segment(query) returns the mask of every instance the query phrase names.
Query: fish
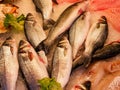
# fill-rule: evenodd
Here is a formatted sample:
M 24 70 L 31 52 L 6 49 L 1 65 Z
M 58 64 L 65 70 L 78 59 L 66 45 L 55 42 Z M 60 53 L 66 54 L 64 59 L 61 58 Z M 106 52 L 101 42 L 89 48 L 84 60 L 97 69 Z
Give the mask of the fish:
M 33 48 L 29 43 L 29 42 L 25 40 L 21 40 L 19 46 L 18 55 L 18 59 L 21 70 L 23 74 L 23 76 L 24 76 L 30 90 L 39 90 L 40 88 L 40 86 L 38 84 L 38 80 L 40 80 L 46 77 L 49 77 L 48 74 L 47 70 L 45 66 L 41 60 L 39 58 L 37 54 Z
M 60 83 L 63 88 L 64 88 L 67 83 L 69 79 L 72 67 L 72 50 L 69 42 L 67 38 L 68 37 L 63 37 L 59 43 L 58 44 L 55 51 L 53 59 L 53 67 L 51 77 L 56 79 L 56 81 Z
M 87 13 L 82 14 L 74 23 L 71 27 L 69 33 L 69 37 L 70 43 L 72 47 L 73 57 L 74 60 L 79 49 L 83 44 L 86 38 L 89 31 L 90 25 L 90 13 L 86 12 Z
M 78 61 L 73 62 L 73 68 L 77 66 L 78 64 L 78 66 L 82 64 L 86 67 L 88 67 L 91 61 L 93 53 L 98 49 L 103 47 L 104 44 L 107 38 L 108 34 L 108 27 L 107 20 L 105 16 L 101 16 L 99 20 L 98 18 L 98 21 L 93 24 L 90 29 L 85 42 L 85 49 L 80 57 L 80 59 L 76 60 Z
M 86 9 L 88 2 L 86 1 L 82 2 L 79 2 L 72 5 L 65 9 L 62 14 L 61 14 L 52 28 L 51 28 L 47 37 L 43 42 L 44 46 L 47 48 L 48 48 L 52 45 L 54 44 L 55 40 L 59 38 L 60 40 L 60 35 L 61 35 L 66 31 L 67 31 L 72 24 L 75 20 L 75 19 L 81 15 Z
M 39 10 L 40 8 L 40 10 L 42 13 L 44 20 L 49 20 L 52 12 L 52 7 L 53 9 L 52 4 L 52 0 L 33 0 L 33 1 L 37 7 Z
M 26 29 L 24 29 L 26 37 L 27 37 L 27 39 L 31 44 L 35 49 L 39 44 L 40 43 L 45 39 L 46 39 L 46 35 L 41 25 L 37 22 L 35 17 L 30 13 L 28 13 L 26 17 L 24 27 Z
M 102 48 L 97 50 L 96 51 L 93 56 L 92 58 L 95 60 L 100 60 L 104 59 L 104 60 L 108 58 L 110 58 L 119 54 L 120 54 L 120 42 L 113 42 L 110 44 L 106 45 Z
M 17 47 L 15 39 L 14 39 L 10 37 L 8 38 L 7 38 L 5 42 L 3 44 L 0 49 L 0 85 L 2 90 L 16 90 L 16 85 L 18 74 L 19 66 L 17 56 Z

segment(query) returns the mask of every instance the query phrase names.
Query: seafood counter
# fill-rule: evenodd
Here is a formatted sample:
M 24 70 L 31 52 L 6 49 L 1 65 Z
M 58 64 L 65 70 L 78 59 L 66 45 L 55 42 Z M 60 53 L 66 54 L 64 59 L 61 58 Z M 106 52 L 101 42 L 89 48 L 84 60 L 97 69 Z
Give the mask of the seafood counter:
M 106 9 L 106 5 L 105 10 L 101 11 L 95 11 L 92 6 L 92 2 L 97 0 L 65 0 L 66 2 L 58 0 L 0 0 L 0 90 L 120 90 L 120 31 L 114 26 L 115 21 L 111 22 L 112 17 L 105 13 L 112 9 Z M 102 8 L 99 7 L 95 9 Z M 111 15 L 115 16 L 114 14 Z

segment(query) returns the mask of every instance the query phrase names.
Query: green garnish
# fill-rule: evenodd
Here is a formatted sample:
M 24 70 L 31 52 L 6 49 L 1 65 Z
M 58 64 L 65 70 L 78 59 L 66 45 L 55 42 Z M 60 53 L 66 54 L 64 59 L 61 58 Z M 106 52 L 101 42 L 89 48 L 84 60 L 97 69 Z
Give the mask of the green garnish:
M 23 14 L 21 15 L 17 18 L 14 16 L 12 15 L 14 14 L 7 14 L 4 16 L 6 16 L 4 20 L 4 26 L 7 28 L 11 27 L 12 28 L 16 30 L 24 30 L 24 24 L 25 16 Z
M 41 90 L 62 90 L 62 88 L 60 84 L 61 83 L 59 83 L 53 78 L 44 78 L 38 81 L 39 85 L 40 83 Z

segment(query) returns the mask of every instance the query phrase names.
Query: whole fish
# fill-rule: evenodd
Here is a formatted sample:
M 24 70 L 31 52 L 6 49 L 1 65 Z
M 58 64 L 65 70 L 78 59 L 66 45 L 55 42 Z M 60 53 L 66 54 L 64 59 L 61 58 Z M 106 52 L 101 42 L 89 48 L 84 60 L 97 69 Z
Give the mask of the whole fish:
M 48 74 L 45 66 L 41 60 L 39 58 L 37 54 L 33 48 L 27 41 L 23 40 L 21 40 L 19 46 L 19 53 L 18 51 L 19 62 L 21 69 L 25 78 L 30 90 L 40 90 L 40 86 L 38 86 L 38 80 L 39 80 L 45 77 L 48 77 Z
M 52 76 L 51 77 L 56 79 L 56 81 L 60 83 L 63 88 L 64 88 L 68 81 L 70 76 L 72 65 L 72 52 L 70 44 L 68 40 L 67 41 L 67 37 L 63 37 L 62 39 L 58 44 L 58 46 L 57 46 L 54 54 L 53 63 Z
M 43 42 L 46 47 L 48 47 L 52 45 L 55 41 L 56 39 L 61 38 L 59 36 L 67 30 L 68 30 L 68 29 L 77 17 L 81 15 L 86 9 L 88 2 L 89 1 L 85 1 L 83 2 L 79 2 L 74 4 L 70 6 L 66 9 L 64 11 L 60 16 L 54 25 L 51 29 L 47 37 L 47 40 L 46 38 L 44 42 Z
M 37 7 L 38 8 L 41 10 L 43 17 L 45 20 L 49 20 L 52 12 L 52 0 L 33 0 L 35 4 Z
M 87 13 L 82 14 L 75 22 L 70 29 L 69 33 L 69 37 L 70 43 L 72 47 L 72 49 L 73 55 L 72 53 L 73 57 L 74 60 L 79 49 L 83 44 L 87 36 L 89 30 L 90 24 L 90 13 L 87 12 Z
M 18 65 L 17 54 L 17 48 L 15 39 L 9 38 L 8 37 L 0 49 L 0 85 L 2 90 L 16 90 L 16 83 L 18 75 L 19 63 Z
M 76 60 L 78 61 L 73 62 L 73 67 L 74 67 L 81 64 L 82 62 L 85 67 L 88 67 L 91 61 L 93 53 L 99 48 L 101 48 L 104 44 L 105 40 L 107 39 L 108 33 L 108 27 L 106 18 L 104 16 L 100 16 L 102 17 L 96 22 L 92 25 L 86 39 L 85 44 L 85 49 L 83 53 L 80 58 L 81 59 Z
M 97 59 L 101 60 L 99 59 L 105 59 L 118 55 L 120 52 L 120 42 L 114 42 L 112 43 L 107 45 L 100 49 L 99 49 L 94 53 L 93 58 L 95 60 L 99 60 Z
M 41 42 L 46 38 L 46 36 L 45 32 L 44 32 L 42 27 L 36 20 L 34 16 L 30 13 L 28 13 L 25 21 L 25 26 L 24 24 L 25 28 L 25 34 L 28 40 L 32 45 L 35 49 L 39 44 Z

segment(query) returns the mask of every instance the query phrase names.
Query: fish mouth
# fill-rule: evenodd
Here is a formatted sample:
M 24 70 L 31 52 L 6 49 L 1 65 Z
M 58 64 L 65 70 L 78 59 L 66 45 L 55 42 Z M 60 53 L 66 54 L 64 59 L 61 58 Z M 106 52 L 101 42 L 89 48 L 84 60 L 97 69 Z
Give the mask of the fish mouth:
M 12 54 L 13 56 L 14 51 L 14 47 L 13 43 L 15 43 L 15 39 L 11 38 L 13 37 L 8 37 L 4 43 L 3 42 L 3 46 L 9 47 Z
M 28 42 L 24 40 L 21 40 L 19 44 L 19 48 L 18 52 L 21 53 L 27 53 L 27 52 L 30 48 L 30 44 L 28 44 Z
M 98 19 L 99 23 L 103 24 L 107 24 L 107 20 L 105 16 L 101 16 L 99 20 Z
M 81 90 L 90 90 L 91 85 L 91 81 L 86 81 L 82 84 L 77 85 L 79 86 L 75 86 L 75 88 L 77 88 Z
M 8 37 L 4 43 L 2 44 L 5 46 L 11 46 L 11 44 L 15 41 L 12 37 Z
M 28 13 L 25 20 L 28 21 L 30 21 L 35 22 L 34 15 L 33 17 L 32 13 Z

